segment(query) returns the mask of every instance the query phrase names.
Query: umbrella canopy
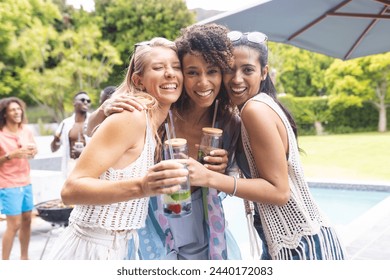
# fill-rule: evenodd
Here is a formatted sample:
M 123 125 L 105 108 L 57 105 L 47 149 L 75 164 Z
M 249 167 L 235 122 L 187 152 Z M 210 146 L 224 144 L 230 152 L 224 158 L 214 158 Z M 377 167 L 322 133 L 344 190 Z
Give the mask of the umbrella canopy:
M 266 33 L 270 41 L 286 43 L 308 50 L 345 60 L 390 51 L 390 0 L 271 0 L 263 1 L 236 11 L 223 13 L 199 22 L 198 24 L 213 22 L 227 26 L 230 30 L 249 31 L 260 31 Z

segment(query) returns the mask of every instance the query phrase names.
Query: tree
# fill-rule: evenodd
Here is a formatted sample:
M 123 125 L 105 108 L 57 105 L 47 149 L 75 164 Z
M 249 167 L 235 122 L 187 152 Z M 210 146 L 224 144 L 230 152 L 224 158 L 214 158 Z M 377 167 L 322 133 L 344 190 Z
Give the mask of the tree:
M 14 95 L 29 100 L 28 96 L 22 94 L 19 90 L 22 84 L 19 75 L 18 70 L 23 67 L 23 54 L 16 47 L 19 37 L 26 29 L 30 29 L 39 22 L 43 25 L 47 25 L 52 23 L 61 18 L 60 14 L 54 5 L 49 2 L 41 0 L 4 0 L 0 2 L 0 90 L 0 96 L 9 96 Z M 30 45 L 29 40 L 25 40 L 24 44 L 27 44 L 26 48 Z
M 9 90 L 4 92 L 32 101 L 46 108 L 58 122 L 66 116 L 66 112 L 71 110 L 71 101 L 75 92 L 84 90 L 90 93 L 96 90 L 100 91 L 102 83 L 107 80 L 109 75 L 112 71 L 113 65 L 120 64 L 119 54 L 110 43 L 102 39 L 102 34 L 98 27 L 90 21 L 81 21 L 76 24 L 72 24 L 70 16 L 62 17 L 57 7 L 49 1 L 37 0 L 23 1 L 6 0 L 0 12 L 7 15 L 7 11 L 11 11 L 6 19 L 0 26 L 0 30 L 9 30 L 8 35 L 10 39 L 3 42 L 5 49 L 5 62 L 0 70 L 6 74 L 0 78 L 0 85 L 5 84 Z M 9 76 L 14 80 L 14 84 L 9 82 Z M 75 15 L 82 12 L 74 11 Z M 81 15 L 79 18 L 86 18 Z M 24 24 L 19 24 L 20 20 Z M 10 31 L 10 26 L 14 26 Z
M 342 106 L 346 107 L 351 106 L 361 106 L 362 102 L 368 102 L 374 106 L 378 112 L 379 116 L 378 127 L 378 132 L 385 132 L 387 129 L 387 109 L 390 105 L 390 87 L 388 86 L 390 82 L 390 53 L 384 53 L 346 61 L 336 60 L 334 62 L 325 73 L 325 79 L 332 94 L 332 99 L 331 106 Z
M 371 94 L 368 100 L 377 109 L 379 114 L 378 129 L 379 132 L 383 132 L 387 131 L 387 109 L 390 105 L 390 51 L 389 53 L 367 57 L 362 59 L 364 63 L 366 72 L 370 79 L 370 88 L 372 88 L 375 94 Z
M 194 23 L 195 19 L 194 13 L 188 10 L 184 0 L 95 0 L 95 13 L 101 23 L 101 27 L 103 34 L 103 38 L 112 43 L 120 53 L 122 64 L 120 67 L 117 66 L 110 78 L 109 84 L 118 84 L 122 79 L 125 73 L 124 65 L 128 65 L 129 59 L 133 51 L 134 44 L 138 42 L 147 40 L 157 36 L 173 40 L 179 35 L 180 29 Z
M 311 96 L 319 96 L 326 95 L 327 91 L 323 73 L 330 65 L 334 59 L 323 55 L 307 51 L 299 48 L 278 43 L 270 43 L 270 62 L 276 69 L 278 74 L 276 85 L 279 92 L 285 92 L 298 97 Z

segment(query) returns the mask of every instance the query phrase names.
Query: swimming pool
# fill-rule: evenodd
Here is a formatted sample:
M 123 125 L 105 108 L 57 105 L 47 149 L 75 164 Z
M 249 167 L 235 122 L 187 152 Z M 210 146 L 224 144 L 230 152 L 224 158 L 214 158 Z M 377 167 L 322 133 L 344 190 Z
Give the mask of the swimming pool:
M 384 199 L 390 195 L 390 192 L 366 190 L 347 189 L 339 188 L 322 188 L 312 187 L 310 190 L 320 208 L 326 214 L 333 224 L 340 225 L 347 225 Z
M 363 214 L 390 195 L 390 191 L 377 191 L 366 189 L 336 188 L 311 187 L 310 190 L 316 202 L 325 215 L 330 219 L 331 223 L 339 227 L 344 227 Z M 250 254 L 250 248 L 246 221 L 243 200 L 237 197 L 227 197 L 223 202 L 225 213 L 229 228 L 240 248 L 243 259 L 251 259 Z

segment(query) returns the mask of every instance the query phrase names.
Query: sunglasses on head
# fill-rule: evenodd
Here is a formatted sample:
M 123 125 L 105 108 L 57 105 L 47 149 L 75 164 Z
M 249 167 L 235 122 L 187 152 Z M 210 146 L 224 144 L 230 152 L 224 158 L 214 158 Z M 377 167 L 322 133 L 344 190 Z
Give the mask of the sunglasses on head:
M 77 99 L 83 103 L 87 102 L 88 104 L 92 102 L 91 101 L 90 99 L 83 98 L 79 98 L 81 99 Z
M 259 32 L 247 32 L 243 33 L 239 31 L 232 31 L 227 34 L 227 35 L 229 39 L 233 42 L 239 41 L 240 40 L 244 37 L 246 37 L 248 41 L 253 43 L 260 44 L 266 43 L 268 41 L 268 37 L 263 33 Z
M 150 41 L 141 41 L 143 42 L 139 42 L 134 45 L 133 55 L 135 55 L 136 49 L 141 46 L 147 46 L 151 44 Z

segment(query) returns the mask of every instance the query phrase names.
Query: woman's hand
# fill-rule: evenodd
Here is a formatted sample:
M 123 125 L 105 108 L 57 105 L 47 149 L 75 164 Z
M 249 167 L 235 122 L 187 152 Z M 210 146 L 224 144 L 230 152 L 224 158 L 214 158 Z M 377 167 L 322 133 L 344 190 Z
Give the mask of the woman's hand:
M 141 111 L 146 108 L 142 104 L 138 102 L 136 98 L 127 94 L 117 94 L 119 95 L 114 95 L 109 99 L 106 100 L 101 106 L 101 111 L 102 109 L 106 117 L 114 113 L 118 113 L 127 110 L 133 112 L 131 111 L 137 110 Z
M 192 158 L 191 158 L 183 160 L 179 160 L 179 162 L 182 162 L 186 164 L 189 172 L 189 177 L 191 186 L 198 186 L 207 187 L 208 183 L 207 180 L 210 176 L 210 171 L 207 167 L 196 160 Z
M 228 161 L 228 153 L 226 150 L 222 149 L 211 150 L 210 154 L 205 157 L 204 156 L 205 167 L 206 167 L 210 170 L 224 174 L 226 170 Z
M 180 184 L 186 181 L 189 173 L 182 163 L 180 163 L 176 160 L 164 160 L 153 166 L 149 169 L 147 175 L 143 178 L 142 187 L 145 196 L 153 196 L 157 194 L 171 194 L 179 190 L 180 190 Z

